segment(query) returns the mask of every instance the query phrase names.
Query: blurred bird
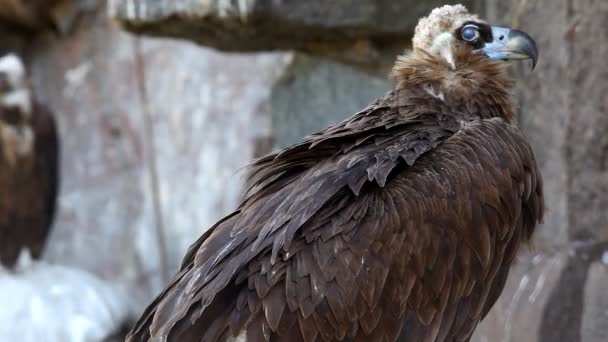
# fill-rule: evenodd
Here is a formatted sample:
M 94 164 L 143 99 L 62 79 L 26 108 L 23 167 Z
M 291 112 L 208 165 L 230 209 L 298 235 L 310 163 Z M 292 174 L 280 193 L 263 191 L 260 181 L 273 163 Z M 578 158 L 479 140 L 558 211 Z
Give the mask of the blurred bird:
M 50 29 L 60 33 L 67 33 L 71 28 L 77 16 L 77 8 L 71 0 L 0 0 L 0 22 L 26 30 L 31 31 Z
M 25 68 L 18 56 L 12 54 L 0 58 L 0 264 L 9 269 L 14 267 L 22 250 L 29 251 L 34 258 L 39 258 L 43 251 L 54 217 L 58 182 L 58 139 L 54 119 L 44 107 L 34 101 L 26 77 Z
M 131 332 L 128 341 L 405 341 L 468 341 L 477 325 L 499 298 L 518 249 L 529 241 L 544 211 L 542 182 L 532 150 L 523 134 L 516 127 L 505 60 L 538 59 L 535 41 L 522 31 L 491 26 L 459 5 L 436 8 L 416 26 L 412 50 L 399 57 L 393 70 L 397 88 L 346 120 L 310 136 L 301 143 L 253 162 L 252 185 L 238 209 L 214 225 L 189 249 L 175 278 L 147 309 Z

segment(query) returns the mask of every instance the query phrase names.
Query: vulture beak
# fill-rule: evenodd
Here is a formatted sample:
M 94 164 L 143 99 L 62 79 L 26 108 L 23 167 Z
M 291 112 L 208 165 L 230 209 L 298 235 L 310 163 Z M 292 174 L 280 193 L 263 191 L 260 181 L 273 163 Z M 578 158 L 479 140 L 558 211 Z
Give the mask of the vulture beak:
M 538 58 L 538 50 L 535 42 L 527 33 L 513 29 L 498 27 L 492 27 L 493 41 L 485 44 L 485 46 L 480 50 L 488 57 L 492 59 L 507 60 L 519 60 L 532 59 L 532 70 L 536 66 Z

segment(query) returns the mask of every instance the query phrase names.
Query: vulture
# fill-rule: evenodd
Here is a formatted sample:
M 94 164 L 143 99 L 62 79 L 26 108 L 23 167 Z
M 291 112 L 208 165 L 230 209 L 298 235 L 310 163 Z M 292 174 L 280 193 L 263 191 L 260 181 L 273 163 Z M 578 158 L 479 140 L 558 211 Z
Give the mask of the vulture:
M 33 258 L 39 258 L 43 251 L 53 220 L 57 195 L 58 177 L 58 138 L 54 119 L 47 109 L 33 100 L 26 77 L 24 63 L 15 55 L 11 54 L 0 58 L 0 263 L 4 268 L 13 269 L 22 250 L 27 249 Z
M 525 136 L 518 130 L 511 99 L 512 81 L 507 77 L 507 60 L 538 59 L 536 44 L 528 34 L 518 30 L 491 26 L 461 5 L 439 7 L 417 23 L 412 50 L 399 57 L 394 67 L 395 89 L 351 117 L 304 139 L 300 143 L 252 162 L 249 176 L 250 186 L 237 209 L 210 228 L 190 247 L 174 279 L 143 313 L 126 340 L 131 341 L 246 341 L 299 342 L 343 341 L 389 342 L 469 341 L 475 329 L 499 297 L 519 249 L 529 241 L 544 212 L 542 181 L 533 152 Z

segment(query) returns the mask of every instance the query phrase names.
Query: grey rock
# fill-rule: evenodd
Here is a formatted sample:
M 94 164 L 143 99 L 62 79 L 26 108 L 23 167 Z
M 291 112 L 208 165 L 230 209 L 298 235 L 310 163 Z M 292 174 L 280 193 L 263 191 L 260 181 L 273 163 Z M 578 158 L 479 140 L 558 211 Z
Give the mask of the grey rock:
M 279 81 L 274 85 L 271 98 L 272 124 L 276 147 L 284 147 L 299 142 L 304 137 L 330 125 L 338 122 L 365 108 L 370 102 L 386 93 L 391 87 L 391 82 L 385 77 L 381 77 L 366 73 L 353 67 L 337 63 L 324 59 L 296 55 L 295 59 Z
M 584 309 L 582 318 L 581 335 L 581 342 L 603 342 L 608 341 L 608 248 L 603 255 L 602 260 L 591 265 L 587 282 L 584 293 Z
M 241 194 L 243 181 L 239 172 L 253 156 L 255 142 L 270 136 L 270 114 L 267 109 L 271 88 L 288 62 L 285 54 L 224 55 L 186 42 L 134 37 L 120 31 L 100 13 L 96 18 L 79 27 L 77 34 L 66 38 L 44 33 L 31 42 L 27 50 L 32 84 L 39 99 L 51 107 L 56 114 L 62 141 L 62 184 L 57 217 L 44 258 L 51 262 L 84 269 L 132 290 L 140 307 L 148 303 L 175 272 L 188 246 L 223 215 L 234 209 Z
M 306 1 L 284 0 L 110 0 L 108 7 L 110 16 L 115 17 L 126 29 L 139 33 L 184 38 L 205 45 L 228 51 L 253 51 L 283 49 L 294 49 L 320 55 L 325 55 L 359 64 L 391 63 L 395 53 L 408 44 L 414 27 L 419 17 L 427 14 L 430 9 L 446 3 L 464 3 L 474 9 L 479 1 L 472 0 L 458 1 L 432 0 L 428 1 L 358 0 L 310 0 Z
M 499 300 L 479 326 L 475 332 L 472 341 L 477 342 L 492 342 L 496 341 L 507 342 L 532 342 L 538 336 L 546 307 L 555 288 L 559 285 L 560 277 L 568 263 L 569 257 L 568 253 L 561 252 L 552 255 L 534 254 L 526 254 L 518 258 L 516 265 L 511 272 L 504 290 Z
M 606 174 L 608 155 L 608 139 L 605 133 L 608 127 L 608 68 L 597 67 L 605 64 L 605 57 L 608 53 L 608 44 L 597 44 L 608 40 L 608 2 L 587 0 L 561 1 L 519 1 L 487 0 L 488 20 L 496 24 L 519 27 L 535 37 L 540 51 L 540 61 L 533 73 L 526 64 L 515 67 L 516 97 L 519 103 L 520 125 L 529 137 L 543 174 L 547 209 L 545 225 L 538 230 L 536 243 L 544 249 L 550 249 L 565 245 L 572 241 L 608 241 L 608 235 L 608 180 Z
M 502 295 L 475 332 L 473 341 L 478 342 L 500 341 L 505 342 L 541 342 L 564 341 L 573 342 L 594 341 L 607 341 L 597 336 L 608 336 L 606 325 L 608 321 L 607 285 L 608 267 L 608 243 L 577 243 L 571 248 L 565 249 L 549 254 L 524 254 L 519 257 L 509 277 Z

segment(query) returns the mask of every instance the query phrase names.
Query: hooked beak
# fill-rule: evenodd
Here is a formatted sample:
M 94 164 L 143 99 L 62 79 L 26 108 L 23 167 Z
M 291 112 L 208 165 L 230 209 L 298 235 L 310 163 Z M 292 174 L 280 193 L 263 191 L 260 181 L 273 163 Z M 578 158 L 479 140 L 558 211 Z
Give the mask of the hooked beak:
M 493 41 L 485 44 L 485 45 L 481 50 L 486 56 L 492 59 L 507 60 L 519 60 L 532 59 L 532 70 L 536 66 L 538 58 L 538 50 L 535 42 L 527 33 L 513 29 L 498 27 L 492 27 Z

